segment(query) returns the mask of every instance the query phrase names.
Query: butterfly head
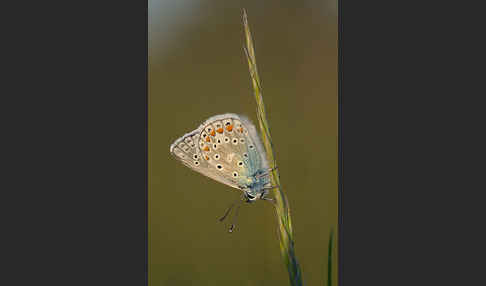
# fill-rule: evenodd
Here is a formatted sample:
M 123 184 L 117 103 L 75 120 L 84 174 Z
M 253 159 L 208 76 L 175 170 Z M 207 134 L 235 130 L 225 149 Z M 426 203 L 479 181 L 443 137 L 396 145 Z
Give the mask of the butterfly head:
M 243 190 L 244 196 L 244 198 L 247 203 L 251 203 L 256 201 L 260 199 L 267 199 L 266 196 L 268 194 L 268 190 L 262 187 L 261 188 L 257 187 L 258 188 L 248 188 Z
M 255 202 L 257 200 L 262 198 L 263 194 L 263 192 L 255 192 L 250 189 L 251 190 L 245 190 L 244 193 L 244 197 L 246 202 L 249 203 Z
M 249 182 L 244 188 L 240 188 L 243 190 L 245 201 L 249 203 L 253 202 L 259 199 L 263 199 L 268 192 L 266 187 L 269 182 L 269 177 L 263 174 L 266 173 L 262 170 L 258 170 L 250 179 L 249 177 Z

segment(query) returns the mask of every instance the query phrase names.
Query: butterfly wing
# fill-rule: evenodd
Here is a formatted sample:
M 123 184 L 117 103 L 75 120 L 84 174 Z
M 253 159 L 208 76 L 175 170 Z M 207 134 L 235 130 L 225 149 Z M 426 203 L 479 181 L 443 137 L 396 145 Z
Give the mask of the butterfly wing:
M 171 146 L 170 149 L 171 154 L 178 160 L 186 166 L 193 170 L 213 179 L 220 182 L 235 188 L 238 188 L 236 184 L 230 180 L 228 180 L 213 170 L 207 161 L 202 159 L 202 155 L 199 147 L 193 142 L 199 142 L 199 136 L 200 130 L 196 130 L 189 133 L 176 140 Z
M 268 168 L 265 154 L 254 125 L 246 118 L 238 115 L 229 113 L 214 116 L 205 121 L 199 128 L 181 137 L 173 143 L 170 150 L 173 155 L 185 165 L 194 170 L 217 181 L 238 189 L 242 189 L 252 183 L 252 176 L 259 170 L 264 170 Z
M 253 149 L 251 145 L 247 145 L 249 153 L 249 157 L 254 164 L 252 164 L 255 172 L 258 169 L 265 171 L 269 169 L 269 166 L 265 150 L 255 127 L 248 118 L 244 116 L 240 116 L 239 119 L 242 123 L 242 124 L 246 131 L 245 132 L 246 136 L 250 138 L 253 144 L 254 148 Z

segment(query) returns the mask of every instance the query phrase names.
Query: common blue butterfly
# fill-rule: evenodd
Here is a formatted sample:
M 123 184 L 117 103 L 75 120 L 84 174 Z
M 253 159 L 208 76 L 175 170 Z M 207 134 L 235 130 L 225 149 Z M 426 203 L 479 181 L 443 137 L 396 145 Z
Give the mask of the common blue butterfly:
M 200 125 L 197 129 L 184 135 L 175 141 L 170 147 L 171 154 L 189 168 L 217 181 L 242 191 L 246 202 L 250 203 L 260 199 L 273 201 L 266 197 L 268 190 L 272 188 L 269 177 L 270 170 L 265 152 L 254 125 L 245 116 L 230 113 L 213 116 Z

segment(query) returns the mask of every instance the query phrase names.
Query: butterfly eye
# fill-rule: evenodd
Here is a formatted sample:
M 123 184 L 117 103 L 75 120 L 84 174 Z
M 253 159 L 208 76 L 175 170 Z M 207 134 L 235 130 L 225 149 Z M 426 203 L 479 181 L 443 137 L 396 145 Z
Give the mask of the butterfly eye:
M 245 139 L 243 138 L 241 138 L 240 141 L 240 143 L 245 143 Z
M 225 137 L 224 140 L 227 144 L 230 140 L 228 137 Z
M 238 141 L 235 137 L 232 141 L 232 143 L 236 145 L 238 142 Z
M 222 170 L 223 168 L 221 164 L 219 164 L 215 167 L 217 167 L 217 169 Z
M 194 161 L 194 163 L 197 167 L 199 165 L 199 161 Z
M 249 148 L 252 149 L 255 147 L 253 145 L 249 145 Z
M 218 138 L 217 143 L 220 144 L 221 142 L 220 138 L 219 140 Z
M 237 177 L 238 175 L 238 173 L 237 172 L 233 172 L 233 177 Z
M 239 161 L 238 164 L 238 166 L 243 166 L 243 162 L 241 161 Z
M 213 149 L 217 150 L 215 149 L 217 149 L 217 144 L 213 144 Z
M 245 153 L 242 155 L 246 158 L 248 158 L 248 154 L 246 153 Z
M 198 159 L 198 155 L 196 154 L 194 154 L 193 157 L 196 161 Z
M 220 159 L 220 155 L 219 154 L 215 154 L 214 157 L 215 160 L 219 160 Z

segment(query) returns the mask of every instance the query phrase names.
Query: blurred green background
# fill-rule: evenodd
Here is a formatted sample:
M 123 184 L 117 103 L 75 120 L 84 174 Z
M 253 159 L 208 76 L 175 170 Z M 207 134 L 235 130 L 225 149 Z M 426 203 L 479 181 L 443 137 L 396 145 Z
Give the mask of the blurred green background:
M 326 285 L 327 271 L 328 240 L 331 227 L 337 234 L 338 189 L 337 124 L 338 34 L 336 1 L 241 1 L 149 0 L 149 210 L 149 285 L 289 285 L 287 272 L 280 255 L 276 220 L 272 205 L 262 201 L 241 207 L 236 232 L 227 234 L 227 226 L 217 221 L 225 210 L 239 195 L 238 191 L 194 172 L 172 158 L 169 153 L 169 145 L 180 136 L 198 127 L 201 122 L 214 115 L 229 112 L 245 114 L 256 124 L 256 107 L 243 48 L 244 37 L 241 19 L 242 9 L 246 7 L 254 40 L 258 67 L 263 86 L 264 96 L 283 188 L 289 199 L 295 235 L 297 257 L 301 265 L 306 285 Z M 334 247 L 333 278 L 337 277 L 337 248 Z

